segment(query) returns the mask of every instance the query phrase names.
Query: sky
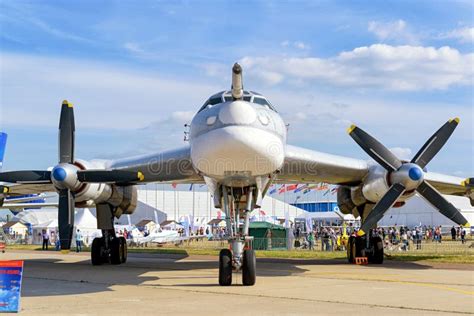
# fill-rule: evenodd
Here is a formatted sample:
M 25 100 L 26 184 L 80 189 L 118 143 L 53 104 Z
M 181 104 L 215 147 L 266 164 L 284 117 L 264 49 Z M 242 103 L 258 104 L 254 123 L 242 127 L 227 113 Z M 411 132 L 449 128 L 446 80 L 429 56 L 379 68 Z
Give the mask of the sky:
M 230 88 L 231 67 L 237 60 L 244 68 L 244 88 L 262 93 L 272 102 L 289 126 L 288 143 L 320 151 L 363 159 L 369 158 L 345 132 L 349 125 L 356 124 L 374 136 L 403 159 L 410 159 L 433 133 L 450 118 L 460 117 L 461 123 L 446 145 L 428 166 L 429 170 L 466 177 L 474 175 L 474 99 L 473 92 L 474 70 L 474 8 L 471 1 L 112 1 L 0 1 L 0 130 L 9 134 L 4 165 L 5 170 L 46 168 L 57 163 L 57 133 L 60 105 L 64 98 L 75 104 L 76 130 L 76 156 L 81 159 L 114 158 L 153 152 L 183 145 L 184 126 L 212 93 Z

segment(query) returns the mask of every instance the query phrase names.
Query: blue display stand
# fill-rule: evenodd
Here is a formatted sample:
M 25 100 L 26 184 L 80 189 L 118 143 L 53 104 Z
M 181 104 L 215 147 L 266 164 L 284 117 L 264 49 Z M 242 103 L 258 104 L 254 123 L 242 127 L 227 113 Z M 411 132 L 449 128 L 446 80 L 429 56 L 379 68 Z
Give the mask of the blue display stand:
M 0 261 L 0 312 L 18 312 L 20 307 L 21 288 L 23 269 L 23 261 Z

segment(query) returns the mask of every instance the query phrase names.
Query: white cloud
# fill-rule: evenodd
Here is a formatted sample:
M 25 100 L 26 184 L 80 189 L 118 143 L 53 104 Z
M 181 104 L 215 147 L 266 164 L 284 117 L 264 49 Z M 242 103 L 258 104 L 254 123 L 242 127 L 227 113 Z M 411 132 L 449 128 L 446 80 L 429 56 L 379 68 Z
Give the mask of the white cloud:
M 410 161 L 412 158 L 412 151 L 410 148 L 402 147 L 394 147 L 388 149 L 397 157 L 402 160 Z
M 123 45 L 123 46 L 125 49 L 133 53 L 144 53 L 144 51 L 140 46 L 139 44 L 132 42 L 128 42 Z
M 328 58 L 307 57 L 301 58 L 271 57 L 245 57 L 241 61 L 248 71 L 262 78 L 269 85 L 286 81 L 317 82 L 339 86 L 362 88 L 373 88 L 400 91 L 435 90 L 448 88 L 455 85 L 470 85 L 473 79 L 474 71 L 474 53 L 464 54 L 453 48 L 447 47 L 440 48 L 416 46 L 394 46 L 382 44 L 360 47 L 351 51 L 343 52 L 337 56 Z M 276 77 L 279 73 L 278 80 L 265 80 L 266 76 L 271 79 Z
M 219 90 L 220 87 L 192 80 L 164 78 L 156 73 L 145 70 L 132 70 L 122 66 L 109 65 L 88 60 L 81 60 L 37 57 L 26 55 L 0 53 L 2 78 L 9 78 L 2 81 L 0 126 L 9 124 L 13 126 L 20 124 L 30 127 L 39 126 L 57 126 L 61 101 L 67 99 L 74 103 L 77 124 L 79 128 L 120 129 L 138 129 L 170 117 L 177 119 L 189 119 L 190 110 L 197 110 L 206 97 Z M 21 123 L 10 118 L 22 118 Z M 182 129 L 181 123 L 175 123 L 178 128 Z M 35 115 L 24 115 L 28 113 Z
M 294 48 L 301 50 L 306 50 L 310 48 L 310 47 L 308 44 L 301 41 L 293 41 L 285 40 L 280 43 L 280 46 L 287 48 L 291 47 Z
M 174 120 L 175 120 L 180 123 L 190 123 L 195 113 L 194 111 L 176 111 L 171 114 L 171 118 Z
M 442 33 L 437 37 L 440 39 L 453 39 L 457 40 L 462 43 L 473 43 L 474 41 L 474 27 L 464 27 L 456 29 L 455 29 L 448 32 Z
M 379 40 L 383 42 L 390 41 L 394 41 L 398 43 L 409 44 L 417 44 L 418 40 L 416 35 L 412 33 L 407 24 L 404 20 L 398 19 L 400 20 L 387 22 L 373 21 L 368 22 L 368 31 L 374 34 L 377 38 Z

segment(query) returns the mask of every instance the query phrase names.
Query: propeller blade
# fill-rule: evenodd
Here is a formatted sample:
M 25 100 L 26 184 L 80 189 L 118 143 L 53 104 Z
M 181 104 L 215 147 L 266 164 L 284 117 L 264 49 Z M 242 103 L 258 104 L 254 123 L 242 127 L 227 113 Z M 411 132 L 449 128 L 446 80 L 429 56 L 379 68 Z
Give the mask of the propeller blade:
M 465 179 L 465 180 L 461 182 L 461 185 L 467 187 L 474 187 L 474 178 L 469 178 Z
M 135 183 L 139 182 L 144 180 L 144 176 L 142 172 L 129 171 L 121 170 L 87 170 L 77 172 L 78 180 L 82 182 L 93 183 L 114 183 L 118 184 Z
M 376 226 L 378 221 L 382 218 L 384 214 L 389 208 L 393 206 L 398 199 L 405 191 L 405 187 L 401 184 L 395 182 L 385 194 L 382 198 L 374 207 L 367 217 L 362 225 L 360 231 L 359 229 L 358 235 L 362 236 L 363 235 L 372 228 Z
M 401 167 L 402 163 L 392 152 L 370 135 L 361 129 L 354 125 L 347 129 L 349 135 L 353 138 L 366 153 L 381 165 L 388 171 L 393 171 L 397 170 Z
M 75 125 L 74 118 L 73 105 L 66 100 L 64 100 L 62 104 L 60 117 L 59 130 L 59 163 L 68 163 L 72 164 L 74 161 L 74 145 Z
M 38 183 L 42 184 L 45 183 L 51 183 L 51 171 L 29 170 L 25 171 L 16 171 L 6 172 L 0 173 L 0 182 L 19 183 L 33 183 L 31 184 Z
M 465 226 L 469 224 L 465 217 L 461 213 L 455 206 L 448 201 L 433 187 L 424 180 L 417 189 L 417 192 L 427 200 L 431 204 L 440 211 L 440 213 L 450 219 L 454 222 L 460 225 Z
M 411 162 L 416 164 L 423 168 L 425 167 L 440 150 L 444 145 L 452 134 L 457 126 L 459 122 L 459 118 L 454 118 L 445 123 L 442 127 L 431 136 L 423 146 L 412 159 Z
M 74 224 L 74 220 L 75 202 L 74 197 L 70 190 L 66 189 L 61 189 L 63 190 L 59 190 L 58 218 L 59 234 L 60 240 L 61 250 L 69 250 L 71 246 Z

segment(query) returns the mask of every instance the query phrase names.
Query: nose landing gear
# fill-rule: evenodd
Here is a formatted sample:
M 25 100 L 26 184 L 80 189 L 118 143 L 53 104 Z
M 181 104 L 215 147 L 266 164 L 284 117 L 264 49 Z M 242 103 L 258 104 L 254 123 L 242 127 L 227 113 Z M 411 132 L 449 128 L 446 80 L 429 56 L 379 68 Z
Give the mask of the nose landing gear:
M 249 214 L 252 207 L 253 188 L 249 188 L 247 195 L 246 209 L 239 209 L 239 198 L 236 199 L 232 193 L 229 198 L 228 188 L 223 186 L 223 209 L 226 215 L 228 239 L 230 249 L 221 249 L 219 257 L 219 285 L 224 286 L 228 286 L 232 284 L 232 273 L 242 271 L 242 284 L 245 286 L 253 286 L 256 282 L 256 262 L 255 251 L 252 249 L 253 237 L 248 236 L 249 226 Z M 239 230 L 239 219 L 243 217 L 243 227 Z M 231 203 L 228 202 L 230 197 Z

